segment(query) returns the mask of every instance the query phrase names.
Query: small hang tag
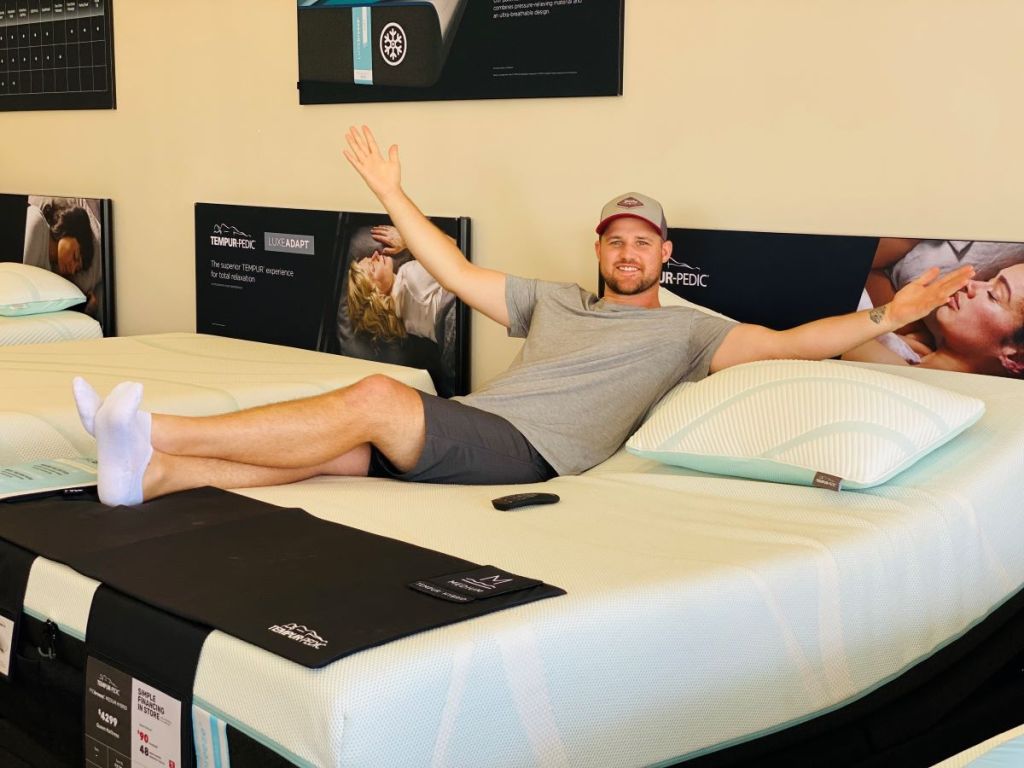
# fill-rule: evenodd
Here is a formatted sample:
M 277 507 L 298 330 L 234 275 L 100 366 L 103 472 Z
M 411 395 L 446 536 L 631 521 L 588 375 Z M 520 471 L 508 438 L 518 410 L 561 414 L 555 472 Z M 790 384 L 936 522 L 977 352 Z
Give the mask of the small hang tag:
M 13 654 L 13 648 L 15 621 L 0 615 L 0 676 L 6 677 L 10 677 L 10 665 Z
M 840 477 L 822 472 L 817 472 L 814 477 L 812 482 L 813 486 L 837 492 L 841 490 L 843 480 Z

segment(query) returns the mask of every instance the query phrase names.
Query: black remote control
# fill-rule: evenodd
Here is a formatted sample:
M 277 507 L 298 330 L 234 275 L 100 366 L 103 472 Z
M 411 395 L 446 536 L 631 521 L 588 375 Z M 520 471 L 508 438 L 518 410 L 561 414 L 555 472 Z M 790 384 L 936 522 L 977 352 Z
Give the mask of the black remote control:
M 507 511 L 527 506 L 546 504 L 552 504 L 559 501 L 560 497 L 552 493 L 532 492 L 514 494 L 493 499 L 492 504 L 497 510 Z

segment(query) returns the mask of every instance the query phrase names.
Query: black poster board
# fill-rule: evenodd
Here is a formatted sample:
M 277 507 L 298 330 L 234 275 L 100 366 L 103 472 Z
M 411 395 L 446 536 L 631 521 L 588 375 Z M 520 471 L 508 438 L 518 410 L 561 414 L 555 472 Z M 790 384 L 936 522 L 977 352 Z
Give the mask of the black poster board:
M 112 204 L 109 199 L 45 195 L 0 194 L 0 262 L 18 262 L 49 269 L 75 284 L 87 298 L 87 303 L 69 308 L 87 314 L 99 322 L 104 336 L 116 336 L 113 248 Z M 87 265 L 83 262 L 76 273 L 63 273 L 55 260 L 57 243 L 65 236 L 79 241 L 79 252 L 91 251 L 91 260 Z
M 111 109 L 115 107 L 112 0 L 0 0 L 0 111 L 84 109 Z
M 668 237 L 673 243 L 673 256 L 663 269 L 661 284 L 679 296 L 738 320 L 783 329 L 826 316 L 851 312 L 856 309 L 879 239 L 868 237 L 671 228 Z
M 196 314 L 197 332 L 272 343 L 427 369 L 441 396 L 464 394 L 469 390 L 469 314 L 465 305 L 440 287 L 408 251 L 385 214 L 377 214 L 199 203 L 195 206 L 196 270 Z M 469 258 L 469 220 L 464 218 L 431 218 Z M 372 268 L 382 285 L 362 279 Z
M 297 0 L 300 104 L 322 103 L 622 95 L 624 0 Z
M 973 280 L 924 318 L 882 336 L 844 355 L 843 359 L 951 370 L 1024 379 L 1024 242 L 848 236 L 689 229 L 669 229 L 673 252 L 660 277 L 661 287 L 684 300 L 708 308 L 742 322 L 754 323 L 781 330 L 828 316 L 885 306 L 899 290 L 937 268 L 942 275 L 967 264 L 975 269 Z

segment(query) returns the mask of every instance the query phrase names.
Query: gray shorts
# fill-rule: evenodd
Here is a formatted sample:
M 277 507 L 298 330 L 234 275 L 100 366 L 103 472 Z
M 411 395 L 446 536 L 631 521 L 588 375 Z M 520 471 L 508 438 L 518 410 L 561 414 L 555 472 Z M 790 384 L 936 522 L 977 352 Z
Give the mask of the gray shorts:
M 555 477 L 557 473 L 516 428 L 502 417 L 456 401 L 420 393 L 424 409 L 426 436 L 423 452 L 416 466 L 407 473 L 400 473 L 381 452 L 372 446 L 368 475 L 419 482 L 465 484 L 515 484 L 541 482 Z

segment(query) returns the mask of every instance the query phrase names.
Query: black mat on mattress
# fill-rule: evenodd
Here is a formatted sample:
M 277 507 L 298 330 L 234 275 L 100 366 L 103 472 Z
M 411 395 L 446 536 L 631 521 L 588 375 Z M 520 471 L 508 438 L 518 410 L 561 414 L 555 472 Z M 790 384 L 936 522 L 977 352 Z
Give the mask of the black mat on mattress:
M 123 593 L 182 618 L 221 630 L 302 665 L 317 668 L 349 654 L 412 634 L 563 593 L 561 589 L 486 566 L 316 518 L 302 510 L 278 507 L 225 491 L 205 488 L 172 495 L 134 507 L 109 508 L 97 502 L 48 499 L 5 505 L 0 520 L 0 538 L 70 567 Z M 420 592 L 409 586 L 419 582 Z

